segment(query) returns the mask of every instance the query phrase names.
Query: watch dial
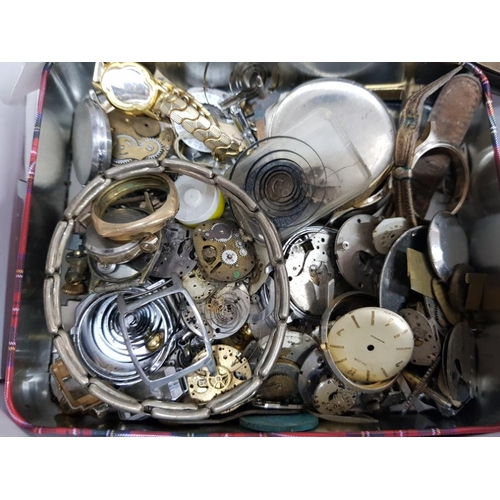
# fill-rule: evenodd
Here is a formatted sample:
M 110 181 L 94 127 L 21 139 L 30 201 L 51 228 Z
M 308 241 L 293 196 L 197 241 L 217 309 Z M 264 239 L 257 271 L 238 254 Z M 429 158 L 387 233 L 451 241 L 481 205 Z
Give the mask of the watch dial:
M 374 307 L 368 307 L 355 310 L 341 317 L 328 332 L 327 347 L 338 369 L 349 379 L 357 382 L 372 383 L 384 381 L 392 378 L 402 371 L 411 359 L 414 344 L 412 331 L 404 319 L 396 313 L 385 309 Z
M 155 95 L 154 86 L 154 82 L 151 76 L 142 66 L 132 63 L 122 64 L 116 63 L 107 68 L 102 77 L 101 84 L 104 92 L 111 103 L 116 107 L 125 111 L 143 111 L 149 108 L 153 103 Z

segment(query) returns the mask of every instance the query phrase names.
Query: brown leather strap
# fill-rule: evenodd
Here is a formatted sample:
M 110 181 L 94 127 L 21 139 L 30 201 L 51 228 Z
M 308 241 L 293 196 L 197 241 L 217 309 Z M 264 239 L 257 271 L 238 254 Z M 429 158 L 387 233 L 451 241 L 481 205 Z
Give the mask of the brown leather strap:
M 443 76 L 412 94 L 408 99 L 400 116 L 400 123 L 396 138 L 394 161 L 396 167 L 409 167 L 413 158 L 422 120 L 423 110 L 426 99 L 453 78 L 463 68 L 459 66 Z
M 436 140 L 450 143 L 458 147 L 463 141 L 475 113 L 482 99 L 481 85 L 477 78 L 468 74 L 462 74 L 454 77 L 443 87 L 434 105 L 429 117 L 429 122 L 432 122 L 432 132 Z M 412 186 L 415 210 L 420 217 L 424 218 L 434 193 L 443 179 L 450 165 L 450 157 L 444 154 L 428 154 L 419 160 L 413 169 Z
M 434 105 L 429 117 L 429 121 L 434 121 L 434 132 L 440 141 L 448 142 L 458 147 L 463 141 L 472 121 L 474 114 L 477 109 L 482 98 L 482 91 L 480 82 L 477 78 L 469 74 L 462 74 L 456 76 L 443 87 Z
M 414 208 L 409 169 L 413 159 L 422 120 L 424 104 L 427 98 L 453 78 L 453 76 L 463 68 L 457 67 L 437 80 L 410 95 L 400 115 L 400 125 L 397 133 L 394 156 L 393 187 L 396 199 L 396 212 L 398 216 L 406 217 L 414 228 L 417 224 Z M 409 174 L 405 175 L 404 169 Z

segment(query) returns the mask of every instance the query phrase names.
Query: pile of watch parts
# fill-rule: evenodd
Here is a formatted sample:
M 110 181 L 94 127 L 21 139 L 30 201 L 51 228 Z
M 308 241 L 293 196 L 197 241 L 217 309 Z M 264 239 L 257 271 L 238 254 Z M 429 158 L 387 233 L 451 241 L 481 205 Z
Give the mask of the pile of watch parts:
M 146 173 L 107 182 L 74 226 L 66 247 L 60 297 L 62 324 L 85 371 L 138 401 L 153 400 L 203 405 L 251 379 L 276 325 L 274 309 L 277 287 L 263 232 L 241 206 L 224 197 L 217 187 L 194 176 L 167 174 L 161 168 L 171 159 L 181 159 L 225 177 L 249 195 L 276 228 L 281 239 L 290 295 L 289 317 L 281 349 L 266 379 L 244 402 L 249 409 L 288 413 L 308 411 L 328 420 L 347 422 L 373 421 L 383 413 L 436 412 L 451 418 L 475 397 L 475 339 L 468 322 L 469 282 L 475 271 L 470 267 L 467 236 L 456 215 L 467 197 L 469 173 L 465 135 L 482 100 L 479 80 L 459 66 L 425 87 L 408 81 L 405 91 L 384 101 L 383 86 L 366 87 L 353 81 L 331 78 L 310 79 L 296 86 L 281 85 L 279 63 L 236 63 L 227 79 L 216 86 L 202 81 L 198 88 L 181 88 L 172 82 L 166 65 L 147 68 L 137 63 L 97 63 L 92 89 L 76 110 L 73 132 L 73 169 L 82 188 L 110 169 L 147 164 Z M 73 381 L 58 351 L 54 352 L 51 387 L 64 413 L 87 412 L 100 416 L 114 410 Z M 141 417 L 120 410 L 122 419 Z

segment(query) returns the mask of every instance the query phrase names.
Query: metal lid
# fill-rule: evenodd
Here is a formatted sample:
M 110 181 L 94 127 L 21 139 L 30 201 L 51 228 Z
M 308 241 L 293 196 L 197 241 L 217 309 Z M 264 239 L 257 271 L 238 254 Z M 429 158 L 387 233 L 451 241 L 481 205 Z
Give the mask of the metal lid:
M 303 117 L 318 109 L 327 109 L 335 118 L 346 137 L 351 141 L 362 160 L 370 170 L 373 180 L 377 179 L 391 163 L 395 141 L 395 126 L 386 106 L 378 96 L 356 83 L 341 79 L 323 78 L 310 81 L 297 87 L 284 98 L 277 106 L 268 123 L 269 136 L 284 135 L 291 125 L 300 122 Z M 325 165 L 335 159 L 325 157 L 320 153 Z

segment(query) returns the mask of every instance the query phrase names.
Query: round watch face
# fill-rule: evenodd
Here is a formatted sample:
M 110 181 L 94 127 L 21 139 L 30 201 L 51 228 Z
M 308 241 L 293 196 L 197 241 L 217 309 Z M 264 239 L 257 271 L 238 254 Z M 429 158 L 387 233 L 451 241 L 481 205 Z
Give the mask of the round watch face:
M 394 312 L 376 307 L 368 307 L 355 310 L 341 317 L 329 331 L 327 341 L 327 348 L 338 369 L 350 380 L 367 384 L 384 381 L 392 378 L 402 371 L 411 359 L 414 346 L 413 334 L 409 326 L 403 318 Z
M 382 220 L 376 227 L 372 234 L 374 247 L 381 255 L 387 255 L 393 243 L 406 231 L 410 228 L 408 221 L 402 217 L 395 217 Z
M 117 108 L 127 112 L 141 112 L 150 108 L 154 103 L 156 96 L 155 83 L 151 74 L 143 67 L 136 63 L 111 63 L 105 70 L 102 76 L 101 81 L 102 90 L 111 104 Z

